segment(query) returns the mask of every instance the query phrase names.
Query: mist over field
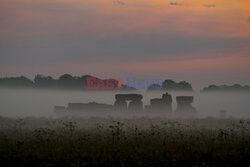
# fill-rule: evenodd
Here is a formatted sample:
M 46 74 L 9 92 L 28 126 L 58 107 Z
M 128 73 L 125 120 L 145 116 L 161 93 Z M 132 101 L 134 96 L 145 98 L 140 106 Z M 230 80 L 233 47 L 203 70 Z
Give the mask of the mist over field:
M 0 88 L 0 116 L 13 117 L 15 118 L 20 117 L 54 117 L 58 116 L 54 112 L 53 108 L 57 105 L 62 106 L 67 106 L 69 102 L 76 103 L 84 103 L 93 102 L 109 104 L 113 105 L 115 101 L 115 94 L 124 93 L 125 92 L 105 91 L 80 91 L 42 90 L 20 89 L 10 89 Z M 250 118 L 250 96 L 249 92 L 216 92 L 206 93 L 196 92 L 192 93 L 184 92 L 168 92 L 172 95 L 173 101 L 173 111 L 175 110 L 177 105 L 176 100 L 176 96 L 184 96 L 189 95 L 194 96 L 194 101 L 193 106 L 197 109 L 198 113 L 198 117 L 202 118 L 207 117 L 219 117 L 219 110 L 227 110 L 227 117 L 242 118 Z M 91 111 L 87 111 L 88 115 L 86 116 L 114 117 L 133 116 L 137 116 L 141 117 L 148 116 L 153 116 L 158 117 L 165 113 L 150 112 L 150 114 L 147 112 L 142 112 L 138 113 L 129 111 L 125 112 L 104 112 L 106 111 L 91 114 Z M 150 99 L 155 98 L 160 98 L 164 92 L 158 91 L 153 92 L 143 91 L 137 92 L 138 93 L 143 95 L 143 99 L 142 99 L 144 106 L 150 104 Z M 84 116 L 85 111 L 82 111 L 83 115 Z
M 249 164 L 250 146 L 250 96 L 249 91 L 213 91 L 209 92 L 185 91 L 164 91 L 156 90 L 152 91 L 140 90 L 129 91 L 125 90 L 116 91 L 94 90 L 59 90 L 44 88 L 6 88 L 0 87 L 0 163 L 10 166 L 58 166 L 62 167 L 89 166 L 129 166 L 226 166 L 245 166 Z M 143 108 L 135 108 L 135 103 L 140 104 L 142 95 Z M 128 105 L 128 109 L 121 108 L 123 99 Z M 159 108 L 163 102 L 166 108 Z

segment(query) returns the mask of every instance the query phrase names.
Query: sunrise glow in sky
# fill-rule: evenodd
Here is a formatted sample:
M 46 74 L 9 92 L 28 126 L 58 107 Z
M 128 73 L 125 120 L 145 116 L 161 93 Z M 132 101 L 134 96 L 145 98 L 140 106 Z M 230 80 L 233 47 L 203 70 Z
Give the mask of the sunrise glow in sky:
M 119 78 L 130 76 L 154 78 L 161 77 L 194 82 L 198 85 L 216 83 L 235 83 L 250 84 L 250 0 L 179 0 L 175 1 L 169 0 L 0 0 L 0 77 L 25 75 L 32 78 L 37 73 L 56 77 L 67 72 L 73 75 L 91 74 L 103 77 L 114 77 Z

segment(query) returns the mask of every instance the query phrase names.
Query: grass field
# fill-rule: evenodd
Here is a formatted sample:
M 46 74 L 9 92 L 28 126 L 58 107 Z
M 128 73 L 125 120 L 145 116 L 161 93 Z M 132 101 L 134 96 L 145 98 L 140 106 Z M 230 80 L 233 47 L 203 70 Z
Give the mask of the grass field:
M 205 119 L 196 119 L 170 120 L 163 118 L 133 118 L 129 119 L 113 118 L 65 118 L 61 119 L 31 118 L 15 119 L 0 117 L 0 160 L 1 166 L 104 166 L 248 166 L 250 163 L 250 120 L 222 119 L 207 118 Z

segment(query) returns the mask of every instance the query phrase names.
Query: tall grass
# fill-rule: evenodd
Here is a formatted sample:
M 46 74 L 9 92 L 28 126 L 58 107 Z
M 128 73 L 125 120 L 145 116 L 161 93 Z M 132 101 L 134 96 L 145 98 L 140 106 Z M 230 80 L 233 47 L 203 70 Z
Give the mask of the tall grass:
M 206 119 L 169 120 L 162 118 L 151 119 L 147 118 L 117 119 L 111 118 L 107 119 L 101 118 L 72 118 L 56 119 L 34 118 L 12 119 L 0 117 L 0 163 L 10 166 L 241 166 L 250 164 L 250 120 L 236 120 L 232 119 L 224 120 L 208 118 Z

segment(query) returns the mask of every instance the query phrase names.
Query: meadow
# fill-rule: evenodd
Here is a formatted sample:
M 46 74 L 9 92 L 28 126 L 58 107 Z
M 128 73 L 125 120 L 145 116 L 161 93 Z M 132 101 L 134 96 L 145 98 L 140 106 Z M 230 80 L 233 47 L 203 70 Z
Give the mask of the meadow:
M 228 119 L 205 118 L 199 119 L 177 119 L 155 118 L 101 118 L 97 117 L 85 118 L 34 118 L 30 117 L 22 118 L 14 118 L 0 117 L 0 160 L 1 166 L 209 166 L 248 166 L 250 162 L 250 120 Z

